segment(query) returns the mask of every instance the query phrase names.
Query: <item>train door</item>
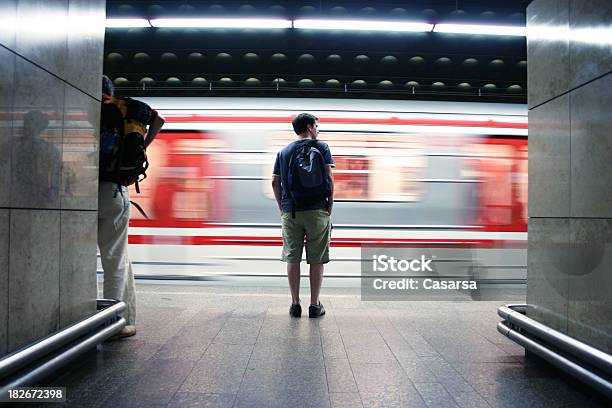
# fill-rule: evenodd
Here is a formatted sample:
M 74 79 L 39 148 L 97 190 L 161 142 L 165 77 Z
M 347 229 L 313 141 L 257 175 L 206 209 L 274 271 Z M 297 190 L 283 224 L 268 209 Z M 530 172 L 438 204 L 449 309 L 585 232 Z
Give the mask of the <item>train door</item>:
M 164 227 L 196 225 L 221 219 L 225 208 L 224 202 L 225 197 L 223 181 L 214 177 L 221 173 L 223 164 L 218 161 L 218 157 L 215 153 L 223 143 L 215 134 L 200 132 L 161 132 L 147 150 L 150 165 L 146 180 L 140 184 L 141 194 L 131 193 L 131 198 L 142 206 L 151 220 L 146 220 L 138 212 L 132 211 L 132 226 L 159 226 Z

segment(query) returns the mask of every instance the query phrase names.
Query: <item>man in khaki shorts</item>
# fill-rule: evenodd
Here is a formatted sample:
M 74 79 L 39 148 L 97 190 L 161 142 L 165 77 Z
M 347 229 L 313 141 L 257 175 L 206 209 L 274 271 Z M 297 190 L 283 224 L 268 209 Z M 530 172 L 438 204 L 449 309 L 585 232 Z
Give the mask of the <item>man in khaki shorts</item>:
M 327 144 L 317 140 L 318 132 L 318 119 L 311 114 L 303 113 L 292 120 L 293 128 L 298 138 L 278 152 L 273 172 L 272 185 L 278 206 L 281 212 L 283 243 L 282 261 L 287 262 L 287 270 L 292 299 L 290 315 L 294 317 L 301 317 L 301 308 L 299 296 L 300 284 L 300 266 L 305 237 L 306 239 L 306 259 L 310 267 L 310 277 L 311 297 L 309 309 L 309 317 L 314 318 L 324 315 L 326 311 L 319 300 L 319 296 L 324 268 L 324 264 L 329 262 L 329 249 L 331 229 L 331 216 L 333 204 L 333 178 L 331 169 L 334 165 L 331 153 Z

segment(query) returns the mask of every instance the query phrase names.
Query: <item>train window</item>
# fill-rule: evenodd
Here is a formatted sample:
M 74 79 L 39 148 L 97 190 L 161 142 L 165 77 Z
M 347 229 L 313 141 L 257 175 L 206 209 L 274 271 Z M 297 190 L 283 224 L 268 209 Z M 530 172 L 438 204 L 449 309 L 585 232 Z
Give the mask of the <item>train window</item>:
M 334 156 L 335 167 L 334 176 L 335 190 L 336 188 L 335 199 L 340 200 L 367 200 L 369 189 L 369 158 L 366 156 Z
M 425 144 L 421 136 L 408 134 L 374 133 L 357 133 L 330 132 L 321 135 L 321 140 L 329 144 L 334 160 L 335 200 L 340 201 L 394 201 L 401 202 L 420 201 L 423 195 L 424 187 L 423 179 L 426 171 L 427 161 L 425 154 Z M 276 134 L 271 141 L 271 151 L 276 152 L 295 139 L 283 134 Z M 270 176 L 275 156 L 271 155 L 270 160 L 264 167 L 265 176 Z M 274 198 L 270 183 L 266 182 L 263 187 L 266 195 L 270 198 Z

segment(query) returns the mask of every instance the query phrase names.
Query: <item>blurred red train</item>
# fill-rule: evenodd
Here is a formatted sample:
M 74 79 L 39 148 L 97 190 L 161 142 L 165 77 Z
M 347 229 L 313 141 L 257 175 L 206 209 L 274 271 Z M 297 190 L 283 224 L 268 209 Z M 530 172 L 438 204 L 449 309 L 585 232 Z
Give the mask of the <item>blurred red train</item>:
M 151 219 L 145 220 L 135 210 L 130 225 L 130 249 L 138 276 L 200 279 L 236 276 L 282 276 L 285 270 L 278 261 L 281 243 L 279 216 L 270 185 L 272 167 L 277 150 L 295 138 L 291 128 L 291 119 L 301 111 L 311 112 L 320 118 L 320 139 L 329 144 L 335 160 L 334 178 L 337 191 L 333 217 L 332 262 L 326 271 L 329 277 L 358 277 L 360 270 L 360 247 L 364 245 L 393 245 L 420 248 L 437 258 L 439 272 L 468 268 L 479 271 L 478 278 L 486 282 L 521 283 L 525 280 L 527 227 L 527 111 L 524 105 L 403 101 L 240 98 L 147 98 L 148 102 L 167 118 L 167 125 L 148 151 L 151 167 L 138 195 L 133 192 L 131 198 L 141 204 Z

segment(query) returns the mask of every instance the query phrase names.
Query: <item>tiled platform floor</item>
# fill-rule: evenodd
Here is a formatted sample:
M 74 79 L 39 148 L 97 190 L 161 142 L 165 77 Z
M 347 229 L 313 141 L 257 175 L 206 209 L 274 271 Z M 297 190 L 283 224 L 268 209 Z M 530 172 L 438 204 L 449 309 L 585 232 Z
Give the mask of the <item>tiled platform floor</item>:
M 138 336 L 104 345 L 55 378 L 51 385 L 67 387 L 68 401 L 64 406 L 79 407 L 470 407 L 586 407 L 601 404 L 589 392 L 550 368 L 525 359 L 523 350 L 496 332 L 496 308 L 501 302 L 361 302 L 355 290 L 325 289 L 322 299 L 328 314 L 320 319 L 292 319 L 288 314 L 288 296 L 285 288 L 240 288 L 138 284 Z

